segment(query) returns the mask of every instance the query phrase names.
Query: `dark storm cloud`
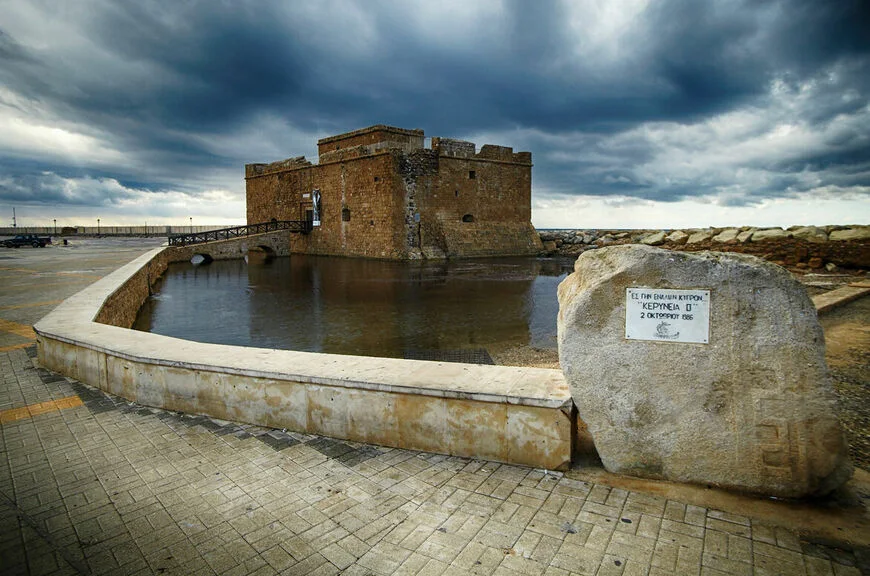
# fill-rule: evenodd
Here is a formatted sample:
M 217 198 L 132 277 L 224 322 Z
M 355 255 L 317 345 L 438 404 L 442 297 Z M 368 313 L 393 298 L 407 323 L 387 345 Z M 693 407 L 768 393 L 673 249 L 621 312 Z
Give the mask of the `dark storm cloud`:
M 870 37 L 867 33 L 867 23 L 870 19 L 870 4 L 861 0 L 822 2 L 815 0 L 796 0 L 798 1 L 773 3 L 782 18 L 771 33 L 772 41 L 768 47 L 771 53 L 775 53 L 780 60 L 789 62 L 795 73 L 811 73 L 821 66 L 849 56 L 865 59 L 870 47 Z
M 116 3 L 88 23 L 88 31 L 100 39 L 103 47 L 131 63 L 142 62 L 157 71 L 152 81 L 141 85 L 121 87 L 128 99 L 137 101 L 136 111 L 144 117 L 186 129 L 219 129 L 261 106 L 276 106 L 300 96 L 308 74 L 292 35 L 267 4 L 251 10 L 231 10 L 224 4 L 204 5 L 201 10 L 178 11 L 158 12 L 146 9 L 149 4 L 133 2 L 122 5 Z M 89 104 L 95 109 L 106 110 L 118 105 L 116 86 L 110 86 L 98 93 L 99 98 Z
M 635 18 L 626 20 L 601 50 L 589 48 L 602 24 L 594 13 L 570 5 L 512 0 L 480 17 L 467 13 L 433 23 L 414 19 L 420 7 L 403 2 L 326 3 L 194 3 L 127 1 L 84 5 L 65 19 L 58 38 L 44 37 L 31 18 L 0 28 L 0 80 L 8 92 L 0 92 L 0 105 L 21 109 L 17 98 L 32 106 L 31 119 L 95 138 L 124 159 L 66 161 L 46 155 L 31 172 L 19 161 L 29 153 L 0 148 L 0 166 L 8 171 L 0 183 L 0 199 L 11 203 L 50 193 L 58 183 L 50 176 L 113 178 L 138 190 L 196 189 L 198 174 L 238 167 L 245 161 L 277 159 L 251 157 L 245 143 L 255 142 L 283 157 L 313 150 L 287 149 L 290 132 L 324 135 L 378 123 L 425 128 L 428 135 L 506 134 L 515 140 L 502 143 L 535 152 L 535 187 L 547 193 L 629 196 L 666 201 L 711 194 L 734 183 L 734 168 L 664 177 L 654 166 L 667 148 L 691 155 L 694 142 L 673 143 L 670 136 L 640 130 L 657 124 L 696 125 L 737 110 L 763 110 L 741 136 L 748 139 L 770 131 L 788 115 L 820 131 L 807 150 L 768 157 L 757 153 L 734 161 L 756 171 L 769 171 L 742 201 L 791 193 L 807 183 L 788 174 L 809 171 L 836 185 L 870 186 L 864 167 L 870 157 L 870 128 L 860 122 L 870 95 L 870 38 L 862 24 L 870 20 L 870 6 L 864 1 L 819 2 L 814 0 L 725 2 L 653 1 Z M 102 202 L 105 198 L 67 188 L 53 193 L 58 202 Z M 22 5 L 48 19 L 56 18 L 56 3 Z M 235 142 L 248 129 L 263 132 Z M 782 112 L 784 101 L 795 110 Z
M 7 62 L 27 62 L 29 59 L 28 55 L 25 49 L 16 42 L 15 39 L 10 36 L 1 29 L 0 30 L 0 59 Z
M 13 185 L 3 187 L 4 195 L 10 202 L 21 203 L 38 198 L 38 204 L 51 205 L 110 206 L 133 197 L 131 193 L 121 186 L 104 186 L 98 178 L 86 178 L 76 181 L 77 185 L 71 185 L 71 180 L 56 174 L 25 174 L 18 178 Z

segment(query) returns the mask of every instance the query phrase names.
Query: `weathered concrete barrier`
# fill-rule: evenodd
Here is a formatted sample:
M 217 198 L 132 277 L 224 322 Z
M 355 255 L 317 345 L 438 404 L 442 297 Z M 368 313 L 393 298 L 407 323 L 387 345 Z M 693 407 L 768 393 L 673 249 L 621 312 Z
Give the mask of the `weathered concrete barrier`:
M 560 309 L 558 327 L 560 360 L 582 419 L 586 422 L 604 466 L 611 472 L 718 486 L 783 497 L 795 497 L 827 493 L 844 483 L 852 473 L 845 441 L 836 413 L 836 400 L 825 362 L 824 338 L 815 309 L 805 290 L 786 270 L 751 256 L 711 252 L 696 254 L 680 253 L 639 245 L 603 248 L 580 255 L 574 271 L 559 287 Z
M 128 329 L 157 278 L 171 261 L 187 260 L 195 253 L 208 253 L 216 258 L 241 254 L 241 245 L 223 244 L 153 250 L 66 300 L 34 327 L 38 337 L 39 362 L 47 368 L 143 405 L 363 442 L 553 469 L 569 467 L 575 439 L 584 440 L 568 388 L 561 371 L 307 353 L 198 343 Z M 246 239 L 250 246 L 261 245 L 257 240 Z

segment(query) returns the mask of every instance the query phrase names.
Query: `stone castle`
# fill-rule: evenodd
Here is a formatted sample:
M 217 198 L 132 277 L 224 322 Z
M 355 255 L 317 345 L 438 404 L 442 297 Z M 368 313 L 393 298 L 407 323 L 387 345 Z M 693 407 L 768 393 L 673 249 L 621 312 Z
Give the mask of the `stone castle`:
M 424 148 L 424 131 L 378 125 L 318 140 L 319 163 L 313 164 L 302 156 L 268 164 L 248 164 L 245 168 L 248 224 L 278 220 L 307 220 L 313 224 L 310 234 L 291 236 L 291 252 L 391 259 L 452 258 L 538 254 L 543 245 L 531 222 L 531 152 L 513 152 L 512 148 L 485 144 L 478 152 L 474 143 L 433 136 L 430 148 Z

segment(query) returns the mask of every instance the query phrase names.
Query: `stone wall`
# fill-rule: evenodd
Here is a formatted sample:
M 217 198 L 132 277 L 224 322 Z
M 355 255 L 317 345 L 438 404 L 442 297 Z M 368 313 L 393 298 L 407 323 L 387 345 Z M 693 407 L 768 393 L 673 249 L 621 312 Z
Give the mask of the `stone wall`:
M 399 148 L 407 151 L 422 148 L 424 139 L 424 130 L 410 130 L 381 125 L 377 125 L 346 133 L 325 138 L 318 141 L 318 153 L 322 160 L 325 153 L 346 148 L 360 146 L 370 146 L 376 148 Z
M 433 137 L 432 149 L 422 148 L 422 132 L 379 126 L 320 140 L 320 164 L 313 165 L 300 158 L 269 164 L 247 165 L 247 222 L 304 219 L 311 208 L 310 193 L 317 188 L 322 196 L 321 225 L 306 236 L 291 238 L 291 251 L 299 253 L 403 259 L 537 254 L 541 249 L 540 240 L 531 225 L 531 154 L 502 146 L 484 145 L 477 154 L 473 143 Z
M 100 323 L 127 328 L 132 327 L 139 310 L 144 302 L 152 294 L 151 289 L 163 274 L 170 263 L 177 262 L 188 262 L 197 254 L 205 255 L 214 260 L 243 259 L 250 250 L 264 249 L 271 254 L 277 256 L 289 256 L 290 234 L 286 229 L 257 235 L 190 246 L 168 247 L 155 256 L 133 274 L 127 282 L 109 295 L 93 321 Z
M 432 193 L 432 186 L 439 169 L 439 155 L 437 151 L 423 149 L 407 154 L 397 155 L 397 164 L 399 180 L 398 184 L 404 192 L 404 205 L 403 216 L 406 241 L 410 253 L 421 258 L 424 243 L 428 245 L 439 245 L 444 242 L 439 228 L 433 228 L 434 221 L 427 218 L 424 222 L 421 214 L 417 220 L 421 207 L 419 203 L 421 197 L 429 197 Z
M 408 209 L 409 237 L 415 240 L 410 246 L 421 249 L 423 257 L 446 257 L 453 258 L 506 255 L 528 255 L 538 253 L 542 247 L 531 223 L 531 157 L 513 153 L 512 148 L 486 145 L 475 155 L 473 143 L 433 138 L 433 150 L 424 150 L 411 154 L 401 166 Z M 420 222 L 413 221 L 414 207 Z
M 447 257 L 478 257 L 499 256 L 505 253 L 504 247 L 510 247 L 510 255 L 535 255 L 543 248 L 533 227 L 530 223 L 510 222 L 478 222 L 467 222 L 452 220 L 445 220 L 440 223 L 444 241 L 443 250 Z
M 863 269 L 870 269 L 870 226 L 795 226 L 785 230 L 781 228 L 717 228 L 674 230 L 599 230 L 593 229 L 540 231 L 546 254 L 577 255 L 589 250 L 605 246 L 638 243 L 674 250 L 691 252 L 708 250 L 751 254 L 780 265 L 797 269 L 834 271 L 839 267 Z
M 245 166 L 246 173 L 245 177 L 251 177 L 284 170 L 307 166 L 311 166 L 311 162 L 307 160 L 303 155 L 298 157 L 292 158 L 271 163 L 263 163 L 249 164 Z
M 310 195 L 313 189 L 319 189 L 321 194 L 321 225 L 304 236 L 291 237 L 290 250 L 295 253 L 398 259 L 405 257 L 407 251 L 403 217 L 404 199 L 398 180 L 396 165 L 396 153 L 389 151 L 374 151 L 366 147 L 342 148 L 331 156 L 337 159 L 315 165 L 301 166 L 247 179 L 247 222 L 260 222 L 272 220 L 304 220 L 312 207 Z
M 108 296 L 94 319 L 98 323 L 127 328 L 131 328 L 141 307 L 152 293 L 152 288 L 163 274 L 170 262 L 177 261 L 170 247 L 149 260 L 139 269 L 121 286 L 116 289 Z
M 531 166 L 527 164 L 492 160 L 477 156 L 470 158 L 449 157 L 439 157 L 438 167 L 430 193 L 420 199 L 425 216 L 433 216 L 446 221 L 460 221 L 464 215 L 471 215 L 476 222 L 516 222 L 529 223 L 531 219 Z
M 567 469 L 575 446 L 590 446 L 585 427 L 579 424 L 564 378 L 558 370 L 471 365 L 334 355 L 206 344 L 124 329 L 131 313 L 144 301 L 157 270 L 189 253 L 167 248 L 151 251 L 63 302 L 35 325 L 40 365 L 64 375 L 143 405 L 350 440 L 551 469 Z

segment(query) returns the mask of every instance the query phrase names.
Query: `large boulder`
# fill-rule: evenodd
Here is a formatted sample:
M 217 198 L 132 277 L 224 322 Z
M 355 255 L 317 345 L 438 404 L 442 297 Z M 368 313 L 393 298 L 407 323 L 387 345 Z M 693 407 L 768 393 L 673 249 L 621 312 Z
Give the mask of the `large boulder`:
M 713 242 L 724 243 L 733 243 L 737 242 L 737 238 L 740 231 L 739 229 L 732 229 L 734 228 L 724 230 L 712 238 Z
M 842 241 L 865 240 L 870 239 L 870 226 L 862 226 L 841 230 L 836 230 L 831 232 L 829 236 L 831 241 Z
M 686 244 L 693 244 L 707 241 L 712 237 L 712 233 L 709 231 L 698 231 L 691 234 L 688 238 Z
M 681 230 L 676 230 L 669 234 L 666 238 L 667 241 L 677 244 L 685 244 L 690 236 Z
M 792 237 L 792 233 L 778 228 L 774 228 L 772 229 L 766 229 L 755 231 L 751 237 L 751 242 L 756 242 L 774 240 L 780 240 Z
M 643 237 L 640 241 L 641 244 L 653 246 L 657 246 L 664 243 L 666 236 L 666 232 L 662 231 L 659 231 Z
M 793 237 L 799 239 L 812 243 L 824 243 L 828 241 L 828 235 L 824 230 L 814 226 L 807 226 L 805 227 L 800 227 L 793 231 Z
M 559 285 L 558 337 L 560 361 L 581 419 L 587 424 L 605 468 L 616 473 L 712 485 L 780 497 L 796 497 L 825 494 L 844 483 L 852 473 L 845 441 L 836 413 L 836 401 L 824 358 L 824 337 L 813 305 L 803 287 L 785 270 L 753 256 L 710 252 L 680 253 L 631 244 L 583 253 L 576 262 L 575 271 Z M 703 293 L 706 297 L 707 322 L 704 315 Z
M 750 229 L 746 230 L 739 233 L 736 238 L 737 242 L 742 244 L 748 242 L 756 231 L 755 227 Z

